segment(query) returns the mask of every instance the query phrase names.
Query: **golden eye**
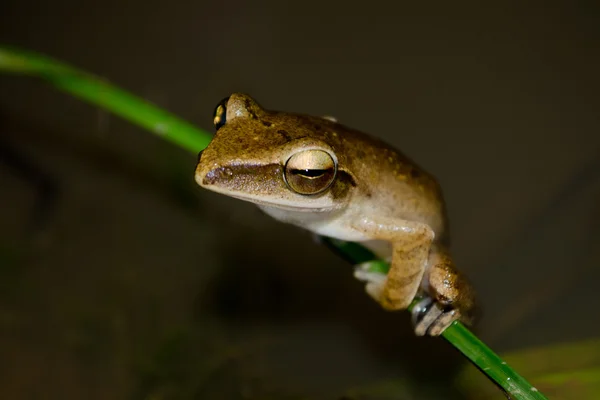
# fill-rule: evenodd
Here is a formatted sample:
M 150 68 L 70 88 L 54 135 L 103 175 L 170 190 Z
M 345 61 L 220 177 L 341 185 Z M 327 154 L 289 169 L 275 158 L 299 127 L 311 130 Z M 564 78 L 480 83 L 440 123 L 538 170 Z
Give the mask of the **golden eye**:
M 213 123 L 215 126 L 217 130 L 226 123 L 226 118 L 227 110 L 226 106 L 229 99 L 229 97 L 225 98 L 219 102 L 214 111 L 213 116 Z
M 331 155 L 324 151 L 320 150 L 305 150 L 291 156 L 286 163 L 284 173 L 286 182 L 289 187 L 298 194 L 309 195 L 317 194 L 328 188 L 334 180 L 336 173 L 336 165 Z

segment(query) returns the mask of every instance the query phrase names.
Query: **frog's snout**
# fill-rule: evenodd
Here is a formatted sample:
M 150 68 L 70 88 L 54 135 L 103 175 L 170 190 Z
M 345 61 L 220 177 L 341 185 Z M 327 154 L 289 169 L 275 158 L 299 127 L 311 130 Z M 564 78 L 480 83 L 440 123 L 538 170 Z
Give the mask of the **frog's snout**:
M 201 186 L 205 186 L 207 184 L 211 184 L 206 181 L 206 177 L 210 170 L 206 165 L 207 164 L 205 158 L 203 160 L 203 155 L 205 155 L 205 151 L 203 150 L 199 152 L 197 160 L 197 164 L 195 172 L 195 180 L 197 184 Z
M 214 185 L 219 183 L 223 184 L 228 182 L 235 178 L 234 173 L 231 168 L 227 167 L 217 167 L 209 170 L 205 173 L 202 173 L 201 176 L 197 175 L 196 178 L 197 182 L 202 186 Z

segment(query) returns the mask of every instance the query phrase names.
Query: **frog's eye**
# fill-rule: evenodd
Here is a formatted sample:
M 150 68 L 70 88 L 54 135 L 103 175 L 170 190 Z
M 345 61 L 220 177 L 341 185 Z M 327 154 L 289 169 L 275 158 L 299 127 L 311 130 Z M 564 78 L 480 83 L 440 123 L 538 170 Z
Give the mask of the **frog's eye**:
M 336 165 L 331 155 L 324 151 L 323 150 L 307 150 L 299 152 L 291 156 L 286 163 L 284 175 L 286 183 L 294 192 L 304 195 L 313 195 L 321 192 L 328 188 L 332 183 L 336 174 Z
M 227 105 L 229 98 L 230 97 L 225 98 L 219 102 L 214 111 L 213 116 L 213 123 L 215 126 L 217 130 L 226 123 Z

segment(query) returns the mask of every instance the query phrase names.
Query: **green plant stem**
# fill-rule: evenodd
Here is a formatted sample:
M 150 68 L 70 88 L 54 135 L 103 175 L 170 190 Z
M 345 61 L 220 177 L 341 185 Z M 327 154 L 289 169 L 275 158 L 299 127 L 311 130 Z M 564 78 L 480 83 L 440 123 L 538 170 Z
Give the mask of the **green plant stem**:
M 185 149 L 196 153 L 207 146 L 211 139 L 211 134 L 198 128 L 166 111 L 134 95 L 111 84 L 97 76 L 85 72 L 51 58 L 27 51 L 0 46 L 0 70 L 6 72 L 44 78 L 56 87 L 81 99 L 112 112 L 129 121 L 148 130 Z
M 189 151 L 197 153 L 206 147 L 211 139 L 211 135 L 142 99 L 114 86 L 100 78 L 45 56 L 22 50 L 0 46 L 0 71 L 43 78 L 58 88 L 90 103 L 108 110 L 156 134 Z M 484 373 L 516 400 L 542 400 L 547 398 L 538 391 L 504 362 L 488 347 L 459 322 L 455 322 L 441 334 L 447 340 L 470 360 Z M 323 242 L 354 264 L 374 260 L 375 256 L 367 249 L 355 243 L 345 242 L 323 237 Z M 376 266 L 380 272 L 387 272 L 388 264 L 380 260 Z

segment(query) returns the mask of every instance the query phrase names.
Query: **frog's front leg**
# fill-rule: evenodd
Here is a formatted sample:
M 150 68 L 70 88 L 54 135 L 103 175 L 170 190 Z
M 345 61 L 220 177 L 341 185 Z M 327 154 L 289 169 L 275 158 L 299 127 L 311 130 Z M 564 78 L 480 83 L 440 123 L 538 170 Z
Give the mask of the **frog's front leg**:
M 467 323 L 471 322 L 475 306 L 473 290 L 467 280 L 455 267 L 446 249 L 434 243 L 434 233 L 427 225 L 406 221 L 393 220 L 386 223 L 363 219 L 354 227 L 370 237 L 390 241 L 392 245 L 392 254 L 390 268 L 387 275 L 370 271 L 366 268 L 359 267 L 354 273 L 357 278 L 367 282 L 366 291 L 387 310 L 407 309 L 420 288 L 430 296 L 418 303 L 412 311 L 416 334 L 420 336 L 427 334 L 434 336 L 441 334 L 453 321 L 459 319 Z M 363 267 L 369 267 L 367 262 Z
M 353 228 L 362 232 L 365 236 L 379 240 L 389 241 L 392 245 L 392 253 L 390 267 L 387 275 L 369 272 L 359 269 L 354 273 L 357 278 L 368 282 L 366 288 L 367 292 L 384 308 L 390 310 L 397 310 L 406 309 L 410 304 L 419 290 L 426 268 L 431 246 L 434 238 L 434 233 L 427 225 L 410 221 L 400 220 L 379 221 L 363 218 L 354 224 Z

